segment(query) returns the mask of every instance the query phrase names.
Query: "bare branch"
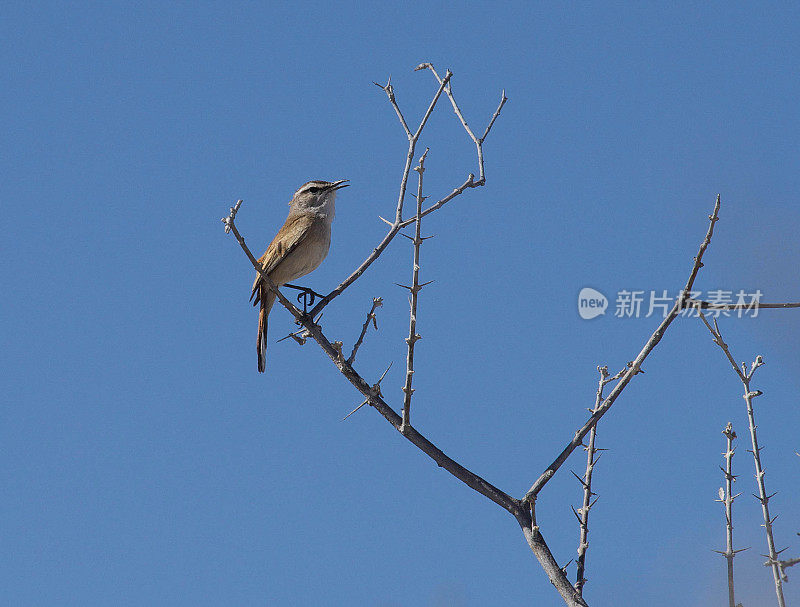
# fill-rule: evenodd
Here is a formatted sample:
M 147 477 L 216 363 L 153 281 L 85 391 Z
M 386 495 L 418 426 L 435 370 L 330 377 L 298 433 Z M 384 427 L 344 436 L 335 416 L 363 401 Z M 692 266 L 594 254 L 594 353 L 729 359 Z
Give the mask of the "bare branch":
M 407 346 L 407 363 L 405 384 L 403 388 L 404 398 L 402 413 L 402 423 L 401 432 L 405 432 L 406 428 L 410 425 L 410 408 L 413 391 L 412 385 L 414 370 L 414 350 L 416 342 L 422 337 L 416 333 L 416 325 L 418 298 L 418 294 L 422 287 L 419 283 L 420 260 L 419 262 L 420 246 L 423 241 L 421 234 L 421 211 L 424 198 L 422 193 L 423 187 L 424 162 L 429 151 L 427 147 L 419 161 L 418 166 L 414 169 L 418 174 L 418 185 L 416 199 L 415 234 L 412 240 L 413 246 L 412 283 L 410 289 L 410 308 L 409 335 L 406 340 Z
M 452 74 L 448 69 L 415 132 L 411 132 L 396 102 L 393 89 L 389 80 L 386 86 L 377 85 L 385 91 L 400 120 L 409 141 L 405 164 L 401 179 L 401 183 L 396 210 L 395 221 L 391 223 L 389 231 L 378 245 L 362 263 L 340 284 L 318 302 L 311 312 L 313 316 L 318 313 L 364 273 L 375 260 L 380 256 L 402 227 L 402 214 L 408 178 L 412 165 L 416 144 L 445 87 L 449 82 Z
M 396 113 L 407 136 L 411 138 L 412 134 L 400 109 L 396 101 L 393 88 L 391 84 L 391 75 L 389 77 L 386 85 L 381 85 L 378 83 L 373 81 L 374 84 L 383 90 L 387 95 L 390 102 Z
M 586 603 L 582 597 L 569 581 L 563 569 L 559 566 L 547 544 L 536 521 L 535 508 L 535 502 L 529 502 L 530 509 L 521 509 L 516 517 L 529 546 L 551 582 L 559 593 L 568 607 L 587 607 Z
M 375 310 L 383 305 L 383 300 L 381 297 L 373 298 L 372 306 L 367 315 L 360 334 L 347 361 L 351 365 L 353 364 L 358 350 L 362 344 L 371 321 L 376 331 L 378 329 L 377 324 Z
M 792 559 L 782 560 L 778 561 L 779 567 L 780 565 L 781 570 L 788 568 L 800 563 L 800 558 L 794 558 Z M 769 560 L 763 564 L 766 566 L 770 566 L 772 564 Z M 784 573 L 783 578 L 784 581 L 788 581 Z
M 754 463 L 756 472 L 755 476 L 759 493 L 756 498 L 761 504 L 768 549 L 768 555 L 769 562 L 772 567 L 776 593 L 779 607 L 785 607 L 782 585 L 783 570 L 778 559 L 779 551 L 776 551 L 773 533 L 773 526 L 774 518 L 770 518 L 769 507 L 769 500 L 772 496 L 767 493 L 765 485 L 765 472 L 762 465 L 757 434 L 757 427 L 754 416 L 753 398 L 762 395 L 761 391 L 753 391 L 749 385 L 756 370 L 765 363 L 760 355 L 751 365 L 749 372 L 744 362 L 741 369 L 737 365 L 722 337 L 718 324 L 715 319 L 713 329 L 700 311 L 700 317 L 706 327 L 712 335 L 714 343 L 721 348 L 742 383 L 747 410 Z
M 488 136 L 489 133 L 494 124 L 495 120 L 498 118 L 503 107 L 508 100 L 505 94 L 505 89 L 503 89 L 501 93 L 501 100 L 491 119 L 479 141 L 482 144 Z
M 489 133 L 495 121 L 508 99 L 505 94 L 505 89 L 501 95 L 501 100 L 495 112 L 487 126 L 483 135 L 481 138 L 477 138 L 466 121 L 461 110 L 456 101 L 452 91 L 452 84 L 449 82 L 445 88 L 445 92 L 450 101 L 455 113 L 469 137 L 475 143 L 478 158 L 479 172 L 479 178 L 473 187 L 479 186 L 485 184 L 485 177 L 482 145 Z M 440 84 L 445 80 L 440 77 L 431 63 L 427 62 L 417 66 L 416 70 L 429 69 Z
M 713 310 L 736 311 L 745 311 L 753 309 L 777 309 L 800 308 L 800 303 L 763 303 L 757 302 L 753 304 L 716 304 L 701 300 L 692 299 L 688 299 L 686 303 L 688 307 Z
M 736 478 L 732 472 L 732 461 L 735 450 L 732 442 L 738 437 L 729 421 L 722 433 L 726 436 L 726 451 L 723 455 L 727 466 L 723 469 L 726 488 L 720 488 L 720 497 L 719 501 L 723 503 L 725 508 L 726 528 L 726 548 L 725 552 L 715 551 L 725 557 L 727 564 L 727 572 L 729 603 L 729 607 L 736 607 L 734 592 L 734 574 L 733 560 L 736 554 L 744 549 L 733 550 L 733 534 L 732 507 L 735 497 L 732 493 L 732 485 Z
M 502 507 L 515 516 L 520 512 L 520 502 L 499 489 L 450 458 L 413 427 L 408 427 L 403 436 L 451 474 L 476 491 Z M 383 399 L 380 395 L 373 395 L 372 389 L 354 369 L 344 360 L 338 358 L 334 349 L 318 325 L 308 326 L 311 335 L 334 363 L 340 371 L 357 390 L 369 400 L 368 404 L 377 410 L 396 430 L 400 431 L 402 424 L 402 419 Z
M 447 195 L 426 209 L 422 211 L 420 216 L 424 217 L 442 207 L 449 201 L 463 193 L 467 189 L 476 187 L 477 182 L 474 181 L 474 175 L 470 173 L 464 183 L 463 183 Z M 415 222 L 415 217 L 413 217 L 402 222 L 401 221 L 400 227 L 405 227 Z
M 588 444 L 586 448 L 587 454 L 586 469 L 583 479 L 580 479 L 583 487 L 583 502 L 579 512 L 579 539 L 577 551 L 578 555 L 576 562 L 577 569 L 575 589 L 580 596 L 587 581 L 585 577 L 585 563 L 588 546 L 588 526 L 589 512 L 596 500 L 592 501 L 592 497 L 596 495 L 592 490 L 592 479 L 594 467 L 597 460 L 595 456 L 597 451 L 595 447 L 596 435 L 596 425 L 590 430 Z M 600 374 L 594 407 L 592 413 L 596 412 L 602 401 L 604 388 L 608 381 L 609 374 L 607 366 L 598 366 L 597 369 Z
M 699 270 L 702 265 L 702 258 L 711 241 L 721 202 L 718 194 L 713 212 L 709 217 L 710 223 L 705 238 L 701 244 L 686 284 L 674 306 L 651 336 L 641 351 L 597 410 L 589 419 L 575 434 L 573 438 L 558 456 L 540 476 L 523 498 L 522 502 L 532 502 L 541 490 L 576 448 L 581 445 L 584 437 L 610 408 L 635 375 L 639 373 L 643 362 L 661 340 L 669 326 L 678 315 L 690 293 Z

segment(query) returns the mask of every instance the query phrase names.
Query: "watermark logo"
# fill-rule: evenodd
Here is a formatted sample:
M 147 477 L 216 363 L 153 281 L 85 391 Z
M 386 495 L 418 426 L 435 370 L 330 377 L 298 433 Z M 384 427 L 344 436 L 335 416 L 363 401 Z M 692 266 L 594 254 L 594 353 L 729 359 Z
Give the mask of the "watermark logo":
M 583 287 L 578 296 L 578 312 L 582 319 L 588 320 L 604 314 L 608 306 L 608 299 L 601 292 L 589 287 Z
M 705 292 L 693 291 L 689 293 L 685 304 L 678 313 L 681 316 L 699 316 L 701 312 L 713 318 L 735 316 L 740 318 L 744 316 L 757 317 L 762 294 L 759 289 L 752 292 L 716 289 Z M 648 318 L 655 316 L 665 318 L 682 295 L 680 291 L 671 296 L 667 290 L 634 290 L 622 289 L 615 295 L 613 316 L 617 318 Z M 588 320 L 605 314 L 609 304 L 605 295 L 593 288 L 585 287 L 580 292 L 578 298 L 578 311 L 581 318 Z

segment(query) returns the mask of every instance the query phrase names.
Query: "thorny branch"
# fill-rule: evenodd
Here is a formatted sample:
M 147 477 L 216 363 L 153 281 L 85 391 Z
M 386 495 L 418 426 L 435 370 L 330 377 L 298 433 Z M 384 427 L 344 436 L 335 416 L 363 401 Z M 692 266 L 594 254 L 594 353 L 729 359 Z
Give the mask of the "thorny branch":
M 586 470 L 582 479 L 576 475 L 583 488 L 583 500 L 581 508 L 577 511 L 573 510 L 579 522 L 579 539 L 577 551 L 578 555 L 576 563 L 577 569 L 575 588 L 578 594 L 582 596 L 583 588 L 587 581 L 585 577 L 585 568 L 586 552 L 588 548 L 588 524 L 589 512 L 596 502 L 596 498 L 592 501 L 592 497 L 596 495 L 592 490 L 592 480 L 594 467 L 600 456 L 594 457 L 599 449 L 595 447 L 596 433 L 596 424 L 589 433 L 589 441 L 585 448 L 587 452 Z M 597 369 L 600 375 L 594 408 L 589 411 L 594 413 L 601 404 L 604 389 L 607 384 L 619 378 L 628 367 L 624 368 L 614 376 L 609 378 L 608 366 L 598 366 Z
M 448 85 L 453 74 L 448 69 L 445 76 L 439 80 L 439 87 L 417 129 L 412 133 L 397 103 L 390 78 L 386 85 L 375 84 L 385 92 L 399 120 L 408 139 L 408 146 L 405 165 L 403 170 L 394 221 L 383 220 L 390 226 L 389 231 L 363 262 L 342 283 L 321 299 L 311 311 L 311 315 L 316 315 L 336 297 L 360 277 L 381 254 L 401 229 L 414 222 L 414 218 L 404 220 L 402 214 L 408 178 L 411 170 L 417 142 L 442 93 Z M 468 189 L 484 185 L 482 144 L 507 99 L 503 93 L 501 102 L 494 114 L 478 147 L 478 161 L 482 178 L 476 182 L 473 174 L 446 196 L 421 213 L 423 217 L 439 208 Z M 447 96 L 453 99 L 451 91 Z
M 534 501 L 541 490 L 576 448 L 582 444 L 582 440 L 591 429 L 610 408 L 635 375 L 639 373 L 643 362 L 660 341 L 668 328 L 683 308 L 692 288 L 699 270 L 702 265 L 702 258 L 711 241 L 715 224 L 719 219 L 718 215 L 721 202 L 718 194 L 713 212 L 709 217 L 709 227 L 705 237 L 701 244 L 686 284 L 674 306 L 653 333 L 645 345 L 607 397 L 585 424 L 576 432 L 573 438 L 558 456 L 540 476 L 522 500 L 528 502 Z
M 716 318 L 713 328 L 701 312 L 699 316 L 711 334 L 714 342 L 724 353 L 743 385 L 748 417 L 751 442 L 756 474 L 755 475 L 759 494 L 754 496 L 761 504 L 769 555 L 764 555 L 769 559 L 767 565 L 772 567 L 775 589 L 779 607 L 785 607 L 785 602 L 782 586 L 783 571 L 778 556 L 784 550 L 776 551 L 773 533 L 773 525 L 775 518 L 770 517 L 769 508 L 769 500 L 774 495 L 767 495 L 764 478 L 765 474 L 761 461 L 760 453 L 762 449 L 759 445 L 757 435 L 757 428 L 754 415 L 753 399 L 763 393 L 759 390 L 753 391 L 750 386 L 754 373 L 764 362 L 760 354 L 750 366 L 749 371 L 745 362 L 738 366 L 722 336 Z
M 732 486 L 736 479 L 732 472 L 732 461 L 735 450 L 732 442 L 738 437 L 729 421 L 722 433 L 726 436 L 726 450 L 723 454 L 726 464 L 725 468 L 719 467 L 723 471 L 726 487 L 719 489 L 719 501 L 724 504 L 726 521 L 726 551 L 715 551 L 723 556 L 727 563 L 727 572 L 729 603 L 729 607 L 736 607 L 734 588 L 733 560 L 737 553 L 746 550 L 747 548 L 733 550 L 733 533 L 732 510 L 733 502 L 740 494 L 732 495 Z
M 713 212 L 709 217 L 710 224 L 705 237 L 701 244 L 686 284 L 674 306 L 649 339 L 634 361 L 629 364 L 625 372 L 610 393 L 589 419 L 575 434 L 573 438 L 560 454 L 540 476 L 521 501 L 530 509 L 530 522 L 518 517 L 518 521 L 529 544 L 537 559 L 564 600 L 571 607 L 575 605 L 586 605 L 584 601 L 567 579 L 563 571 L 557 564 L 536 520 L 535 504 L 538 494 L 575 449 L 582 444 L 583 439 L 610 408 L 624 389 L 641 369 L 641 365 L 663 337 L 667 329 L 683 308 L 702 264 L 702 258 L 711 241 L 720 206 L 720 197 L 718 194 Z
M 355 343 L 351 353 L 347 360 L 348 364 L 352 365 L 354 361 L 359 348 L 362 344 L 370 323 L 372 323 L 376 331 L 378 329 L 375 311 L 378 307 L 382 307 L 383 303 L 383 299 L 380 297 L 373 298 L 373 299 L 372 307 L 369 312 L 368 312 L 360 334 L 356 342 Z
M 410 287 L 406 287 L 410 292 L 410 308 L 409 335 L 406 340 L 407 346 L 407 363 L 405 384 L 403 388 L 404 398 L 402 413 L 402 432 L 410 425 L 410 409 L 413 390 L 412 385 L 414 370 L 414 354 L 415 344 L 421 337 L 416 331 L 417 308 L 419 291 L 430 282 L 422 284 L 419 283 L 420 260 L 419 262 L 420 246 L 424 240 L 421 234 L 421 212 L 422 204 L 425 198 L 422 193 L 423 185 L 424 163 L 429 150 L 427 148 L 419 160 L 418 166 L 414 169 L 418 174 L 418 187 L 416 197 L 415 233 L 412 239 L 413 249 L 412 280 Z

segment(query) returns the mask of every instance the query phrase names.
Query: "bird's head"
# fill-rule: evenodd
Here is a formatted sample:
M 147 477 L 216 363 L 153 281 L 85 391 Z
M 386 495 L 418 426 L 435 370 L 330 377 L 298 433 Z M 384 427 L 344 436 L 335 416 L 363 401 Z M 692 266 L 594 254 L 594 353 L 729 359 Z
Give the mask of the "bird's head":
M 312 180 L 302 185 L 295 193 L 289 205 L 292 210 L 299 211 L 319 211 L 324 212 L 332 209 L 336 194 L 336 191 L 348 186 L 347 180 L 340 180 L 332 182 L 319 180 Z

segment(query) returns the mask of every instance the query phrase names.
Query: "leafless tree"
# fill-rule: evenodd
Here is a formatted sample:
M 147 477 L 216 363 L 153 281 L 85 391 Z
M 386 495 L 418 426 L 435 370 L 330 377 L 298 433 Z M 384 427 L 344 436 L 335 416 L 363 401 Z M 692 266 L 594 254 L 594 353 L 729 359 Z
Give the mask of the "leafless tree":
M 507 101 L 504 91 L 481 136 L 477 137 L 466 121 L 453 93 L 452 82 L 453 74 L 448 70 L 441 76 L 431 63 L 422 63 L 415 70 L 431 72 L 437 84 L 434 96 L 413 131 L 396 100 L 391 80 L 384 85 L 375 83 L 386 95 L 408 140 L 408 144 L 394 216 L 392 220 L 381 218 L 388 226 L 387 233 L 358 267 L 334 289 L 322 297 L 310 311 L 301 310 L 282 294 L 262 270 L 236 226 L 235 219 L 242 202 L 238 201 L 223 220 L 226 232 L 232 232 L 253 266 L 301 328 L 290 336 L 300 343 L 313 339 L 364 399 L 357 409 L 365 405 L 372 407 L 409 441 L 457 479 L 505 510 L 516 520 L 535 557 L 566 604 L 570 606 L 587 606 L 583 593 L 589 510 L 592 504 L 591 477 L 597 450 L 594 445 L 596 425 L 640 372 L 644 362 L 666 333 L 671 324 L 688 308 L 713 309 L 716 305 L 692 299 L 692 289 L 701 267 L 703 256 L 711 242 L 721 203 L 717 195 L 705 236 L 693 261 L 686 280 L 675 303 L 635 357 L 616 375 L 609 377 L 607 368 L 603 368 L 594 406 L 588 419 L 577 429 L 551 463 L 543 469 L 524 496 L 513 497 L 448 456 L 411 424 L 411 408 L 413 400 L 414 354 L 415 344 L 420 338 L 416 326 L 420 290 L 427 284 L 419 282 L 421 245 L 425 238 L 421 232 L 422 219 L 469 190 L 485 185 L 483 145 Z M 375 298 L 349 357 L 342 355 L 343 343 L 327 338 L 319 321 L 321 312 L 369 269 L 402 229 L 414 225 L 413 235 L 405 235 L 412 241 L 413 253 L 411 285 L 404 285 L 410 293 L 410 312 L 403 400 L 399 413 L 389 405 L 381 390 L 381 382 L 386 372 L 374 384 L 367 381 L 357 369 L 356 355 L 371 323 L 377 328 L 375 314 L 382 300 Z M 586 472 L 581 480 L 584 490 L 583 504 L 576 513 L 580 523 L 578 575 L 574 585 L 568 580 L 565 567 L 560 566 L 549 547 L 536 512 L 536 502 L 541 492 L 575 450 L 582 446 L 588 451 Z M 475 147 L 477 158 L 477 176 L 470 172 L 465 180 L 435 202 L 426 207 L 422 184 L 428 150 L 418 157 L 416 149 L 421 134 L 444 93 L 457 118 Z M 408 182 L 412 170 L 418 173 L 414 215 L 404 213 Z M 766 307 L 800 307 L 800 304 L 767 304 Z M 612 384 L 610 392 L 604 397 L 604 387 Z M 588 445 L 583 444 L 589 434 Z

